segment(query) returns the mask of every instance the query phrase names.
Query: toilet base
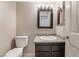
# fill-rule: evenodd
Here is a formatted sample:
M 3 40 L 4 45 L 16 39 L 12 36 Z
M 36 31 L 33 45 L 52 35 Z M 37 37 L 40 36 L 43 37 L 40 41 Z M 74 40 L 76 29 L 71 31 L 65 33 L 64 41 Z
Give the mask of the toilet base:
M 6 53 L 4 57 L 22 57 L 23 55 L 23 48 L 15 48 L 11 50 Z

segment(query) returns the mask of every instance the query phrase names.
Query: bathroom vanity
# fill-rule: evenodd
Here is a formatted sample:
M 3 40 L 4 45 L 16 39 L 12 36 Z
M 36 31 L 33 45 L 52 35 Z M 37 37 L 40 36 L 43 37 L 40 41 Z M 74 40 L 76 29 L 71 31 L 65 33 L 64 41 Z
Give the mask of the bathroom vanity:
M 64 57 L 65 56 L 65 43 L 64 40 L 58 37 L 57 37 L 56 38 L 51 36 L 51 39 L 47 39 L 45 38 L 45 39 L 41 38 L 41 36 L 36 36 L 34 41 L 35 42 L 35 55 L 36 57 Z M 50 37 L 46 36 L 47 38 L 50 38 Z M 45 37 L 45 36 L 44 36 Z M 45 40 L 46 39 L 46 40 Z

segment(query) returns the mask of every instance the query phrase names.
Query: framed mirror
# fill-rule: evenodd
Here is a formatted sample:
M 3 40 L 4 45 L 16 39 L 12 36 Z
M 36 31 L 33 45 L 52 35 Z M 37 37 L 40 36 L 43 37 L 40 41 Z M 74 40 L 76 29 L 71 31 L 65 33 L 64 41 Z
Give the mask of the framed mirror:
M 45 9 L 47 10 L 43 9 L 45 10 L 41 9 L 38 9 L 38 23 L 37 21 L 38 28 L 53 28 L 53 15 L 52 12 L 53 14 L 52 9 Z
M 64 25 L 65 23 L 65 17 L 64 19 L 65 15 L 65 2 L 62 2 L 62 4 L 58 9 L 58 13 L 57 11 L 58 15 L 58 19 L 57 22 L 58 20 L 57 25 Z

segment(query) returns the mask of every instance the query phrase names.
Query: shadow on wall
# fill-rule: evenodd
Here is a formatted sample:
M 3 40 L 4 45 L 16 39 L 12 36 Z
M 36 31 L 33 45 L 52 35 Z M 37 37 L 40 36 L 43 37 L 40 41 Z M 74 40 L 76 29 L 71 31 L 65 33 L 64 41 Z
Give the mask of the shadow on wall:
M 11 49 L 16 48 L 16 45 L 14 37 L 11 43 Z

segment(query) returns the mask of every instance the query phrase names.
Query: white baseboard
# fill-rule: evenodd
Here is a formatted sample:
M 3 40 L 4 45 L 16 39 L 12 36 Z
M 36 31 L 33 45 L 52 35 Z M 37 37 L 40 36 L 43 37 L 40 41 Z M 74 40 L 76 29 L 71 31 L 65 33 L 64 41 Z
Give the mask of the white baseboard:
M 24 57 L 35 57 L 35 53 L 24 53 Z

